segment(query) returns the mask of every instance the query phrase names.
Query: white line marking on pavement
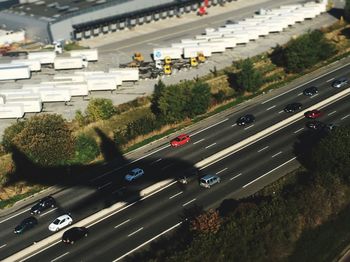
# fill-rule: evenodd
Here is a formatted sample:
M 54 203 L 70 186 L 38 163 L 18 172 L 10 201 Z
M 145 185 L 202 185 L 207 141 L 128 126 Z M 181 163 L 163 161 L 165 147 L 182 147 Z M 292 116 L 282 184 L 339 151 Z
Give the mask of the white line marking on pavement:
M 230 119 L 227 118 L 223 120 L 212 125 L 207 127 L 192 134 L 189 136 L 194 136 L 210 128 L 220 124 Z
M 25 259 L 20 260 L 20 262 L 23 262 L 36 255 L 44 251 L 57 244 L 61 242 L 61 240 L 57 241 L 48 246 L 45 247 L 34 253 L 33 253 L 25 258 Z
M 317 94 L 314 95 L 310 97 L 311 99 L 319 95 Z
M 170 163 L 172 164 L 169 164 L 161 168 L 161 170 L 164 170 L 174 165 L 174 163 Z
M 292 158 L 280 165 L 273 169 L 269 171 L 263 175 L 255 179 L 243 186 L 241 187 L 244 188 L 252 184 L 262 178 L 266 176 L 276 170 L 292 161 L 296 159 L 296 157 L 294 157 Z
M 40 217 L 44 216 L 58 209 L 57 207 L 55 208 L 54 208 L 44 213 L 40 214 Z
M 176 194 L 168 198 L 171 199 L 183 193 L 183 191 L 182 191 L 180 192 L 179 192 Z
M 50 261 L 53 262 L 58 260 L 64 256 L 65 256 L 70 253 L 68 252 L 65 253 L 59 256 L 52 260 Z
M 325 82 L 329 82 L 335 79 L 333 78 L 330 79 Z
M 350 116 L 350 115 L 347 115 L 343 117 L 340 119 L 343 120 Z
M 236 122 L 235 124 L 231 125 L 232 127 L 237 126 Z
M 221 173 L 227 170 L 229 168 L 225 168 L 221 170 L 217 172 L 216 171 L 216 175 Z
M 284 110 L 282 110 L 277 113 L 280 114 L 284 112 Z
M 150 163 L 150 165 L 152 165 L 162 160 L 162 158 L 160 158 Z
M 229 179 L 231 180 L 235 179 L 243 174 L 241 173 L 239 173 L 239 174 Z
M 268 111 L 276 107 L 276 105 L 274 105 L 270 107 L 265 110 Z
M 98 187 L 99 191 L 100 190 L 110 185 L 111 184 L 113 183 L 111 182 L 109 182 L 103 185 Z
M 296 96 L 300 96 L 304 94 L 303 93 L 300 93 Z
M 254 126 L 254 124 L 249 126 L 245 128 L 243 129 L 246 130 Z
M 195 198 L 191 200 L 182 205 L 183 207 L 195 201 L 197 199 Z
M 8 244 L 2 244 L 4 245 L 0 246 L 0 249 L 6 246 Z
M 334 114 L 335 113 L 337 112 L 335 111 L 332 112 L 327 115 L 330 116 Z
M 152 238 L 148 240 L 142 244 L 133 249 L 116 259 L 113 262 L 119 261 L 120 260 L 137 250 L 141 248 L 154 240 L 170 231 L 174 229 L 182 224 L 182 222 L 180 222 L 178 223 L 164 231 Z
M 257 151 L 259 153 L 263 151 L 268 148 L 270 147 L 268 146 L 265 147 Z
M 201 142 L 205 140 L 206 139 L 201 139 L 193 143 L 194 144 L 200 143 Z
M 277 153 L 272 156 L 272 158 L 273 158 L 281 154 L 283 152 L 281 151 Z
M 0 220 L 0 224 L 11 219 L 12 218 L 24 213 L 30 211 L 30 208 L 26 209 L 20 212 L 5 219 L 1 221 Z
M 285 92 L 275 96 L 261 103 L 262 104 L 264 104 L 273 100 L 283 95 L 295 90 L 296 89 L 301 88 L 299 87 L 304 86 L 314 81 L 332 73 L 341 69 L 349 65 L 350 63 L 348 63 L 340 67 L 330 71 L 325 74 L 321 75 L 306 82 L 293 88 L 288 90 Z
M 210 145 L 205 147 L 207 149 L 217 144 L 215 143 L 214 143 Z
M 128 237 L 129 237 L 137 233 L 143 229 L 143 227 L 142 227 L 137 230 L 129 234 Z
M 293 132 L 295 134 L 303 130 L 305 128 L 301 128 Z
M 115 229 L 125 224 L 131 220 L 129 219 L 119 224 L 114 227 Z

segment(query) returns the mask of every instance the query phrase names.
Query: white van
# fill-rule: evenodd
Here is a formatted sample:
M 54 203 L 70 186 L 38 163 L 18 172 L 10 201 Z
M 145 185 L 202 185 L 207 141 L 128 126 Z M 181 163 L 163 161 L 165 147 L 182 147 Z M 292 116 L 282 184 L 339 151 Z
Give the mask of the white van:
M 220 177 L 213 175 L 207 175 L 203 177 L 200 180 L 200 186 L 207 188 L 209 188 L 213 185 L 217 183 L 220 183 L 221 181 Z

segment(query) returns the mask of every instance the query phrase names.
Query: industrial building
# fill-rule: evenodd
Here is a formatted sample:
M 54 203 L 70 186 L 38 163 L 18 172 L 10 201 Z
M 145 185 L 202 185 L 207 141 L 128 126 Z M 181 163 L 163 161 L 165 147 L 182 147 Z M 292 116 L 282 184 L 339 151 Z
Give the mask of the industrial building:
M 177 16 L 190 12 L 197 12 L 200 6 L 205 5 L 210 6 L 232 1 L 233 0 L 158 0 L 156 1 L 144 0 L 50 0 L 21 0 L 17 1 L 8 1 L 0 2 L 0 25 L 4 25 L 7 30 L 15 30 L 24 29 L 29 39 L 46 43 L 64 40 L 79 40 L 94 37 L 111 32 L 124 29 L 170 17 Z

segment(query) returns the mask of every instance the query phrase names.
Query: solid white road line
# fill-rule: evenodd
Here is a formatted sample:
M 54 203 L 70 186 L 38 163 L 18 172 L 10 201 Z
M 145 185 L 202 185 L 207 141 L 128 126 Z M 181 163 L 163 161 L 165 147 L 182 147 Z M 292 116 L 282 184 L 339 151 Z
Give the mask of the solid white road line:
M 295 134 L 303 130 L 305 128 L 301 128 L 293 132 Z
M 334 69 L 330 71 L 325 74 L 321 75 L 306 82 L 291 89 L 290 89 L 285 92 L 275 96 L 261 103 L 262 104 L 264 104 L 273 100 L 283 95 L 295 90 L 296 89 L 301 88 L 299 87 L 304 86 L 314 81 L 332 73 L 341 69 L 349 65 L 350 63 L 348 63 L 338 68 Z M 327 80 L 330 81 L 334 79 L 335 78 Z
M 265 147 L 257 151 L 259 153 L 263 151 L 268 148 L 270 147 L 268 146 Z
M 231 125 L 233 127 L 238 125 L 236 123 Z
M 340 119 L 343 120 L 350 116 L 350 115 L 347 115 L 343 117 Z
M 9 220 L 17 216 L 26 212 L 30 211 L 30 208 L 26 209 L 18 213 L 16 213 L 16 214 L 9 217 L 1 221 L 0 220 L 0 224 Z
M 277 153 L 273 155 L 272 154 L 272 158 L 273 158 L 281 154 L 283 152 L 281 151 Z
M 242 173 L 239 173 L 239 174 L 229 179 L 231 180 L 235 179 L 242 175 Z
M 176 194 L 168 198 L 171 199 L 183 193 L 183 191 L 182 191 L 180 192 L 179 192 Z
M 44 248 L 37 251 L 38 252 L 33 253 L 25 258 L 25 259 L 20 260 L 20 262 L 23 262 L 36 255 L 48 249 L 57 244 L 61 242 L 61 240 L 57 241 L 48 246 L 44 247 Z
M 8 245 L 6 244 L 2 244 L 4 245 L 0 246 L 0 249 Z
M 162 160 L 162 158 L 160 158 L 150 163 L 150 165 L 152 165 Z
M 333 78 L 329 79 L 325 82 L 329 82 L 335 79 Z
M 214 143 L 210 145 L 205 147 L 207 149 L 217 144 L 215 143 Z
M 143 229 L 143 227 L 142 227 L 137 230 L 129 234 L 128 237 L 129 237 L 137 233 Z
M 44 213 L 40 214 L 40 217 L 45 216 L 45 215 L 50 213 L 58 209 L 57 207 L 55 208 L 54 208 Z
M 230 119 L 227 118 L 223 120 L 207 127 L 194 133 L 190 135 L 191 137 L 196 135 L 206 130 L 222 123 Z
M 330 113 L 327 115 L 330 116 L 336 113 L 336 111 L 334 111 Z
M 253 124 L 249 126 L 245 128 L 243 129 L 246 130 L 254 126 L 254 124 Z
M 191 200 L 182 205 L 183 207 L 195 201 L 197 199 L 195 198 Z
M 265 110 L 268 111 L 276 107 L 276 105 L 274 105 L 270 107 Z
M 118 225 L 117 225 L 114 227 L 115 229 L 125 224 L 131 220 L 129 219 L 123 222 Z
M 195 144 L 196 144 L 201 142 L 205 140 L 206 139 L 201 139 L 195 142 L 192 143 Z
M 221 170 L 217 172 L 216 171 L 216 175 L 221 173 L 228 169 L 229 168 L 225 168 Z
M 57 261 L 58 260 L 64 256 L 67 256 L 65 255 L 69 254 L 69 252 L 67 252 L 63 254 L 58 257 L 54 258 L 56 259 L 51 260 L 51 262 Z
M 182 224 L 182 222 L 180 222 L 178 223 L 164 231 L 152 238 L 135 248 L 126 253 L 113 261 L 114 262 L 118 261 L 122 259 L 130 254 L 146 245 L 159 237 L 165 234 L 174 229 Z
M 241 187 L 244 188 L 254 183 L 264 177 L 276 170 L 287 164 L 292 161 L 296 159 L 296 157 L 294 157 L 290 159 L 282 164 L 271 170 L 259 177 L 246 184 L 243 186 Z
M 103 185 L 98 187 L 99 191 L 100 190 L 110 185 L 111 184 L 113 183 L 111 182 L 109 182 Z

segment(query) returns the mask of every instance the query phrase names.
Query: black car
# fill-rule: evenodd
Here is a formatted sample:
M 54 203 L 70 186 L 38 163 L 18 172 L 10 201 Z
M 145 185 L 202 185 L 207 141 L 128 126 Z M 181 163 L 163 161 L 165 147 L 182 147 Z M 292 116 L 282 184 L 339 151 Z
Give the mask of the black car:
M 36 218 L 34 217 L 29 217 L 25 219 L 19 224 L 19 225 L 15 227 L 14 232 L 16 234 L 20 234 L 32 228 L 38 224 L 38 222 Z
M 285 112 L 294 112 L 301 109 L 302 108 L 302 104 L 300 103 L 290 103 L 292 104 L 288 104 L 284 109 Z
M 311 129 L 316 130 L 321 130 L 325 128 L 325 124 L 319 121 L 310 121 L 306 123 L 306 126 Z
M 337 126 L 331 123 L 329 124 L 324 125 L 324 131 L 330 132 L 336 129 Z
M 332 87 L 336 88 L 340 88 L 348 84 L 348 79 L 345 77 L 341 77 L 343 78 L 336 79 L 336 80 L 332 82 Z
M 84 237 L 87 237 L 88 235 L 88 229 L 84 227 L 74 227 L 70 229 L 66 231 L 65 231 L 62 237 L 62 241 L 66 243 L 75 244 L 73 243 Z
M 236 122 L 238 126 L 245 126 L 245 125 L 253 123 L 255 121 L 255 117 L 251 114 L 246 114 L 248 115 L 242 116 L 236 121 Z
M 303 92 L 303 94 L 307 96 L 312 96 L 317 94 L 318 92 L 318 91 L 317 87 L 312 86 L 308 88 L 306 88 Z
M 42 199 L 36 204 L 31 208 L 30 213 L 33 214 L 39 214 L 43 211 L 51 207 L 52 208 L 56 206 L 56 202 L 54 198 L 50 196 L 47 196 Z

